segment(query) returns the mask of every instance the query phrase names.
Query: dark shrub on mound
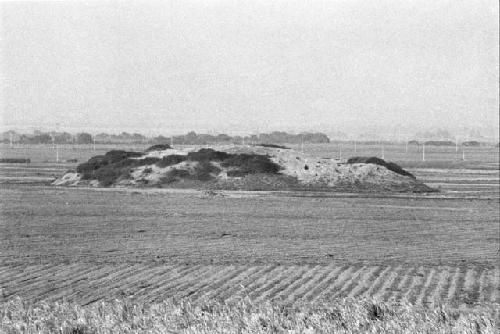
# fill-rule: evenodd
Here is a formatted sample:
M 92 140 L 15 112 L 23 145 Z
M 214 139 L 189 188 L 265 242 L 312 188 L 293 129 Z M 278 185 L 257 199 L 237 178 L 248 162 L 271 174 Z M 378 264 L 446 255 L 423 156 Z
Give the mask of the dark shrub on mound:
M 109 186 L 113 184 L 121 179 L 126 179 L 130 177 L 130 173 L 133 168 L 142 166 L 151 165 L 157 163 L 161 159 L 149 157 L 144 159 L 125 159 L 102 167 L 95 171 L 93 177 L 99 181 L 100 185 L 105 186 Z
M 147 165 L 151 165 L 156 163 L 161 160 L 158 158 L 150 157 L 142 159 L 130 159 L 130 157 L 135 157 L 143 155 L 137 152 L 115 151 L 111 151 L 102 156 L 95 156 L 85 163 L 78 165 L 77 172 L 83 174 L 82 179 L 97 179 L 102 186 L 109 186 L 121 178 L 128 178 L 132 168 Z
M 267 147 L 272 148 L 289 149 L 291 148 L 285 146 L 273 144 L 269 144 L 263 143 L 262 144 L 258 144 L 255 146 Z
M 207 181 L 211 179 L 220 172 L 220 169 L 208 161 L 205 160 L 200 162 L 195 166 L 193 175 L 192 176 L 194 179 L 202 181 Z
M 156 144 L 146 149 L 146 152 L 154 151 L 158 151 L 170 149 L 172 147 L 168 144 Z
M 279 172 L 281 168 L 279 165 L 271 161 L 269 157 L 265 155 L 245 154 L 234 154 L 227 159 L 223 161 L 222 165 L 225 167 L 234 167 L 234 170 L 230 172 L 233 176 L 240 175 L 252 174 L 261 173 L 266 173 L 275 174 Z
M 172 169 L 168 171 L 165 175 L 165 176 L 160 179 L 160 183 L 165 184 L 173 183 L 174 182 L 184 178 L 188 178 L 191 176 L 190 175 L 189 171 L 181 169 L 172 168 Z
M 195 161 L 222 161 L 230 157 L 231 155 L 225 152 L 216 151 L 212 149 L 208 148 L 203 148 L 196 152 L 189 152 L 187 156 L 188 160 Z
M 88 161 L 77 166 L 77 172 L 83 174 L 82 179 L 91 179 L 97 170 L 101 168 L 132 157 L 138 157 L 142 155 L 142 153 L 136 152 L 129 152 L 121 150 L 113 150 L 108 152 L 104 155 L 95 156 L 89 159 Z
M 360 163 L 367 163 L 376 164 L 384 167 L 396 173 L 401 175 L 410 177 L 414 179 L 415 179 L 415 176 L 396 164 L 391 162 L 386 162 L 385 160 L 375 157 L 353 157 L 348 159 L 347 163 L 349 164 Z
M 181 155 L 168 155 L 170 156 L 166 156 L 159 160 L 156 164 L 158 167 L 162 168 L 180 163 L 186 160 L 187 160 L 187 156 Z
M 144 153 L 119 150 L 114 150 L 107 152 L 104 157 L 107 157 L 113 162 L 119 161 L 128 158 L 135 157 L 139 157 L 143 155 L 143 154 Z

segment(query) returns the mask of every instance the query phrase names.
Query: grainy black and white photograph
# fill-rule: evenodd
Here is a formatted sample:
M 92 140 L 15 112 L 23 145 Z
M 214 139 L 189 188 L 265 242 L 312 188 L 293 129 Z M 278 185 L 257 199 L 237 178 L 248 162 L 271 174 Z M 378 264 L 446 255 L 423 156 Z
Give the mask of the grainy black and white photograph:
M 492 334 L 500 332 L 499 22 L 498 0 L 256 0 L 146 0 L 134 1 L 0 1 L 0 333 L 106 334 L 111 333 L 321 333 Z

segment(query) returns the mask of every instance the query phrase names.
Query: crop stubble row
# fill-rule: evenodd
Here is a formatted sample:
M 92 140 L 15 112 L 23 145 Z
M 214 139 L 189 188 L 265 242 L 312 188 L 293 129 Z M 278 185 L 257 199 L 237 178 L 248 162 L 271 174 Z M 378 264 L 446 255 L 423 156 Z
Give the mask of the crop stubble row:
M 0 268 L 0 300 L 4 301 L 19 295 L 33 301 L 45 300 L 50 301 L 65 300 L 87 304 L 103 299 L 126 297 L 139 301 L 160 301 L 165 298 L 188 298 L 192 300 L 203 298 L 218 298 L 229 300 L 248 296 L 254 301 L 279 300 L 287 302 L 311 302 L 341 297 L 367 297 L 395 301 L 407 300 L 416 304 L 433 305 L 440 302 L 453 301 L 460 303 L 473 303 L 477 302 L 500 303 L 500 271 L 498 267 L 474 266 L 453 267 L 447 266 L 374 266 L 352 265 L 341 266 L 315 265 L 276 265 L 254 266 L 232 265 L 164 265 L 150 264 L 122 265 L 93 265 L 77 263 L 68 265 L 5 266 Z

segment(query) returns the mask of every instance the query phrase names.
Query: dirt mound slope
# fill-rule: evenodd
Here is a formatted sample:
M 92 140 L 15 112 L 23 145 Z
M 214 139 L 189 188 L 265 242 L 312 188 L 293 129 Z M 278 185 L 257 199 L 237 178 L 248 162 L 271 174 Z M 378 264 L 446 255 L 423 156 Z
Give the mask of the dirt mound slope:
M 259 146 L 227 145 L 214 148 L 195 148 L 180 150 L 162 146 L 142 152 L 111 151 L 102 156 L 97 156 L 78 166 L 77 173 L 69 173 L 56 180 L 53 184 L 71 186 L 86 185 L 111 187 L 162 187 L 240 190 L 288 190 L 307 189 L 314 190 L 321 189 L 345 191 L 367 191 L 430 192 L 434 191 L 399 166 L 381 159 L 359 157 L 351 159 L 346 163 L 331 159 L 314 157 L 291 149 L 271 146 Z

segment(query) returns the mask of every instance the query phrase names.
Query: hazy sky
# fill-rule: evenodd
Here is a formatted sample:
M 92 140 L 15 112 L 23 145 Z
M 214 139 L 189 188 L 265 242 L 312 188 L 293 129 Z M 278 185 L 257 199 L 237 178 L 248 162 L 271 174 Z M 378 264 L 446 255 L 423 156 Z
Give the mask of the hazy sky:
M 398 125 L 417 128 L 427 126 L 445 127 L 499 125 L 499 80 L 498 1 L 405 1 L 199 1 L 142 2 L 47 2 L 1 3 L 0 122 L 3 128 L 27 126 L 68 129 L 141 131 L 147 133 L 215 130 L 219 131 L 292 130 L 352 129 L 357 126 Z

